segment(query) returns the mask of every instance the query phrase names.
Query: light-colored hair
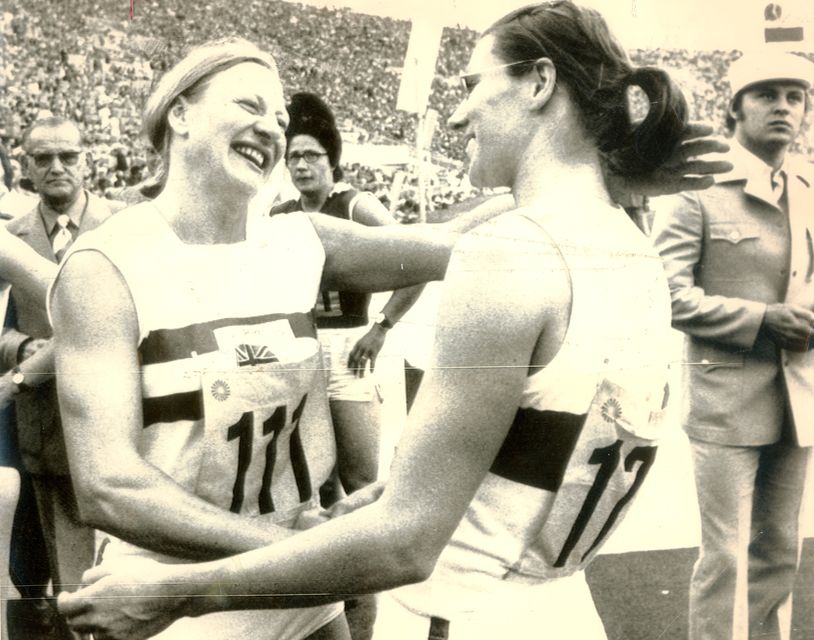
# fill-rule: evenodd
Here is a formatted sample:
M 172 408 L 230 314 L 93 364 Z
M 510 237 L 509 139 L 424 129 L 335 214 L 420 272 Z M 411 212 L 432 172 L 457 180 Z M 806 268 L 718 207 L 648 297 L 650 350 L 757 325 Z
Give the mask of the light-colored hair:
M 277 73 L 278 69 L 273 57 L 245 39 L 239 38 L 229 38 L 208 42 L 191 49 L 177 64 L 164 74 L 153 90 L 147 101 L 143 115 L 143 132 L 148 142 L 163 159 L 155 177 L 141 191 L 150 197 L 157 195 L 163 188 L 166 177 L 170 139 L 170 130 L 167 124 L 167 115 L 174 102 L 182 96 L 192 100 L 205 86 L 207 81 L 215 75 L 236 65 L 246 62 L 253 62 L 264 66 Z
M 50 116 L 34 121 L 23 133 L 21 139 L 21 146 L 27 154 L 30 139 L 34 131 L 38 129 L 52 129 L 61 127 L 67 125 L 76 130 L 80 141 L 80 145 L 84 146 L 85 141 L 82 132 L 76 122 L 67 118 L 55 116 Z

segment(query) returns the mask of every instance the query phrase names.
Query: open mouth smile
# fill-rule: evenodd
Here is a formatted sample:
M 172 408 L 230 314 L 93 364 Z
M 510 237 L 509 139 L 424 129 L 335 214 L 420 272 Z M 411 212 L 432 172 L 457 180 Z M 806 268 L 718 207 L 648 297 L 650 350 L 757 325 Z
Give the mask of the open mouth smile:
M 235 152 L 245 158 L 257 168 L 261 172 L 265 170 L 269 163 L 268 154 L 260 150 L 255 147 L 244 144 L 236 144 L 231 146 Z

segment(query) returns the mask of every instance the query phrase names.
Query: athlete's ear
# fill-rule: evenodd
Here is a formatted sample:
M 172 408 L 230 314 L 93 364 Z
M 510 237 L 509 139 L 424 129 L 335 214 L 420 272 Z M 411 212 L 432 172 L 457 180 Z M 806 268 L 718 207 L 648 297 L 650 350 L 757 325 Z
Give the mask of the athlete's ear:
M 167 115 L 167 119 L 168 127 L 177 135 L 186 135 L 188 131 L 189 101 L 183 96 L 178 96 L 170 106 Z
M 535 62 L 532 72 L 532 110 L 537 111 L 543 109 L 553 95 L 556 87 L 556 80 L 557 76 L 556 69 L 552 61 L 548 58 L 543 57 Z

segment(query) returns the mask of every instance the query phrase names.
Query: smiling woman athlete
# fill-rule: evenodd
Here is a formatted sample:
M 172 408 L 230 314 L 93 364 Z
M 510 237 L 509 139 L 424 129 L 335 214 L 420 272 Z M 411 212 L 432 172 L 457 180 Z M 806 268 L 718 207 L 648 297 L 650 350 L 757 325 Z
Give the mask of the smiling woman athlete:
M 316 343 L 299 315 L 310 308 L 322 277 L 345 288 L 394 288 L 445 273 L 451 237 L 418 229 L 355 226 L 305 214 L 271 217 L 266 235 L 244 241 L 245 202 L 282 152 L 283 101 L 273 64 L 246 61 L 209 75 L 202 83 L 170 93 L 165 110 L 169 155 L 167 186 L 154 204 L 121 215 L 123 229 L 108 224 L 69 257 L 52 293 L 68 444 L 89 518 L 135 544 L 189 558 L 210 559 L 276 541 L 266 548 L 198 565 L 142 563 L 129 569 L 108 561 L 85 576 L 96 584 L 59 600 L 74 628 L 102 638 L 148 638 L 180 615 L 211 614 L 181 622 L 207 624 L 204 638 L 223 624 L 229 637 L 288 637 L 267 611 L 212 613 L 219 610 L 311 605 L 425 580 L 394 595 L 401 637 L 420 638 L 447 627 L 451 638 L 520 637 L 541 618 L 561 630 L 557 593 L 580 598 L 587 608 L 579 619 L 594 636 L 602 634 L 580 571 L 616 523 L 651 465 L 667 379 L 663 340 L 669 328 L 669 300 L 660 261 L 622 210 L 612 205 L 603 180 L 603 162 L 624 175 L 638 177 L 663 164 L 683 133 L 683 101 L 663 73 L 633 69 L 597 14 L 560 1 L 522 10 L 497 23 L 477 44 L 465 81 L 471 93 L 450 121 L 467 135 L 473 183 L 512 187 L 516 209 L 460 240 L 449 266 L 433 361 L 381 499 L 295 537 L 288 534 L 332 460 L 324 451 L 326 406 L 309 374 Z M 651 99 L 651 113 L 641 127 L 631 127 L 624 104 L 626 88 L 642 84 Z M 326 623 L 336 612 L 325 606 L 304 610 L 298 634 Z M 679 149 L 681 170 L 704 171 L 686 158 L 716 145 L 689 143 Z M 91 270 L 106 288 L 88 292 L 75 285 Z M 118 542 L 118 557 L 146 553 Z M 375 491 L 360 490 L 357 505 L 375 497 Z M 259 627 L 242 634 L 251 613 Z
M 123 211 L 72 247 L 54 286 L 51 310 L 56 333 L 59 391 L 70 461 L 82 517 L 112 535 L 102 548 L 102 566 L 111 567 L 133 558 L 155 558 L 170 562 L 221 557 L 287 538 L 303 521 L 303 514 L 318 507 L 318 489 L 335 463 L 335 446 L 311 310 L 324 272 L 329 283 L 385 289 L 443 275 L 452 241 L 439 231 L 418 243 L 402 231 L 402 241 L 376 242 L 355 232 L 354 226 L 301 213 L 267 219 L 254 237 L 246 239 L 247 204 L 284 154 L 287 116 L 275 62 L 244 40 L 214 43 L 194 50 L 162 79 L 146 106 L 145 127 L 149 139 L 164 158 L 163 188 L 155 199 Z M 347 637 L 340 604 L 277 612 L 227 613 L 179 623 L 161 637 L 302 638 L 320 630 L 320 637 Z

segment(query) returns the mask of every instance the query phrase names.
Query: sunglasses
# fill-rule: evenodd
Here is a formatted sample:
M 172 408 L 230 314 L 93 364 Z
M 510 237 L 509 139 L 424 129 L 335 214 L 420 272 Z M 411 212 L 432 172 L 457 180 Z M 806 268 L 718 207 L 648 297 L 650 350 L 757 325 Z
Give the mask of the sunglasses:
M 80 156 L 80 152 L 74 151 L 65 151 L 67 152 L 51 153 L 36 153 L 31 156 L 35 165 L 39 168 L 45 168 L 51 166 L 55 158 L 58 158 L 61 164 L 65 166 L 73 166 L 77 164 Z
M 317 162 L 320 157 L 329 155 L 325 152 L 306 151 L 304 152 L 293 152 L 288 155 L 287 160 L 288 164 L 296 164 L 300 159 L 304 159 L 309 165 Z
M 487 68 L 478 72 L 467 73 L 458 76 L 465 93 L 469 96 L 480 81 L 482 80 L 482 75 L 490 71 L 507 68 L 528 63 L 536 62 L 539 59 L 526 59 L 528 60 L 523 60 Z

